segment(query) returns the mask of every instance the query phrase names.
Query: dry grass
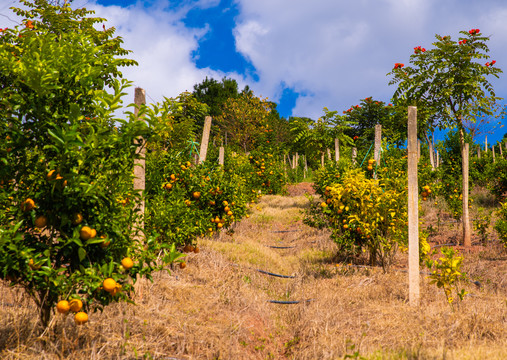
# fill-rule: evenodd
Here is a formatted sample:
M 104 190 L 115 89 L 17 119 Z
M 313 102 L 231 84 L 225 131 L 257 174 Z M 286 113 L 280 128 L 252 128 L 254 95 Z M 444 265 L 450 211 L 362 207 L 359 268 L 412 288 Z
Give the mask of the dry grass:
M 49 331 L 42 336 L 36 337 L 36 310 L 21 291 L 4 287 L 0 290 L 0 358 L 5 359 L 188 359 L 339 359 L 347 355 L 375 359 L 507 359 L 507 256 L 493 241 L 486 247 L 465 254 L 465 267 L 471 278 L 482 283 L 482 289 L 468 283 L 462 285 L 471 293 L 455 312 L 447 304 L 443 293 L 422 276 L 421 307 L 414 309 L 408 305 L 407 275 L 401 271 L 392 271 L 386 274 L 375 268 L 357 268 L 333 263 L 335 247 L 327 232 L 314 230 L 302 224 L 300 210 L 308 203 L 304 196 L 293 197 L 265 196 L 259 205 L 262 210 L 253 209 L 252 216 L 236 226 L 234 234 L 200 240 L 201 253 L 188 255 L 187 269 L 157 274 L 153 282 L 142 281 L 142 298 L 136 298 L 137 305 L 117 304 L 109 307 L 102 313 L 91 314 L 88 325 L 76 327 L 70 317 L 57 316 Z M 267 300 L 309 300 L 313 301 L 292 305 L 271 304 Z M 432 205 L 425 204 L 424 222 L 434 221 Z M 260 273 L 257 269 L 297 277 L 289 279 L 273 277 Z M 441 239 L 457 231 L 446 227 Z M 292 246 L 286 249 L 276 249 L 269 246 Z M 404 263 L 404 255 L 400 255 L 399 263 Z

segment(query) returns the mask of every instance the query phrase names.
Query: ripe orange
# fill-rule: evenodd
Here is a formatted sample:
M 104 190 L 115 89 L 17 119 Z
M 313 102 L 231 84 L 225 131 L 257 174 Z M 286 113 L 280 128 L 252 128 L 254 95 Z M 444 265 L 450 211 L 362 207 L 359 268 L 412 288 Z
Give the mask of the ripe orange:
M 79 299 L 72 299 L 69 303 L 70 310 L 74 312 L 78 312 L 82 309 L 83 305 L 82 301 Z
M 54 180 L 56 177 L 55 170 L 50 170 L 52 171 L 49 171 L 46 177 L 48 181 Z
M 91 228 L 87 226 L 83 226 L 80 230 L 80 238 L 85 241 L 95 237 L 96 235 L 96 230 Z
M 224 210 L 226 213 L 230 211 L 230 209 L 227 205 L 224 209 Z
M 41 265 L 39 264 L 35 264 L 34 260 L 31 258 L 29 261 L 29 267 L 33 270 L 37 270 L 41 268 Z
M 228 211 L 227 214 L 228 216 L 232 216 L 233 214 L 233 212 L 232 211 Z
M 25 212 L 30 211 L 35 208 L 35 201 L 29 198 L 22 202 L 21 205 L 21 210 Z
M 201 194 L 201 193 L 197 191 L 193 193 L 193 198 L 197 200 L 198 199 L 200 198 Z
M 327 203 L 325 202 L 323 202 L 319 205 L 323 208 L 326 208 L 327 207 Z
M 167 183 L 164 185 L 164 189 L 169 190 L 172 188 L 172 184 L 171 183 Z
M 183 269 L 186 267 L 186 263 L 184 262 L 180 262 L 179 266 L 182 270 Z
M 77 225 L 81 223 L 83 221 L 83 217 L 82 214 L 78 213 L 77 213 L 73 215 L 72 223 L 73 225 Z
M 223 203 L 224 206 L 228 206 L 228 202 L 224 200 Z
M 194 251 L 194 253 L 199 253 L 200 251 L 199 247 L 197 246 L 195 246 Z
M 218 223 L 217 226 L 218 228 L 222 228 L 223 226 L 223 224 L 222 223 Z
M 111 293 L 112 292 L 113 292 L 117 285 L 117 284 L 115 280 L 111 278 L 108 278 L 103 281 L 103 286 L 104 290 Z
M 77 312 L 74 318 L 76 324 L 79 325 L 85 324 L 88 320 L 88 316 L 86 313 L 82 312 Z
M 37 217 L 35 221 L 35 225 L 37 228 L 41 229 L 47 226 L 48 220 L 46 216 L 42 215 L 41 215 Z
M 62 300 L 57 303 L 57 311 L 64 314 L 68 312 L 70 310 L 70 306 L 68 301 L 66 300 Z
M 132 268 L 134 265 L 134 264 L 131 258 L 127 257 L 123 259 L 122 259 L 121 263 L 124 268 L 128 270 Z

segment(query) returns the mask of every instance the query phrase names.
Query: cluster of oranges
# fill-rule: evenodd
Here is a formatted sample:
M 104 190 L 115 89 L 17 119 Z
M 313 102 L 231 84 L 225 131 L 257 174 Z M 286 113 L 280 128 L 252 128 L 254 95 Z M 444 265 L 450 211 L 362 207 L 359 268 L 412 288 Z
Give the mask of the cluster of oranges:
M 424 201 L 426 201 L 428 197 L 429 197 L 432 192 L 431 188 L 427 185 L 426 184 L 423 188 L 423 192 L 421 194 L 423 202 Z
M 57 303 L 56 308 L 57 312 L 63 314 L 68 314 L 71 310 L 71 312 L 75 313 L 74 318 L 76 324 L 79 325 L 85 324 L 88 320 L 88 314 L 82 310 L 83 308 L 83 301 L 77 298 L 74 298 L 69 300 L 61 300 Z M 103 282 L 101 288 L 113 296 L 117 295 L 121 290 L 122 286 L 118 283 L 112 278 L 106 278 Z M 132 259 L 126 256 L 121 262 L 122 267 L 127 270 L 131 269 L 135 265 Z

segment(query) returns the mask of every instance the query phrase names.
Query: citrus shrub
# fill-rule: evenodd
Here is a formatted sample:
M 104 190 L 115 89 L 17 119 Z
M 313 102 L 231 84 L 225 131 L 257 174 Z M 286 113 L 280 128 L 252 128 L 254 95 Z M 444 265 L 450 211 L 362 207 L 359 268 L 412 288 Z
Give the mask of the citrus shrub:
M 273 154 L 256 151 L 253 151 L 248 158 L 252 167 L 249 173 L 245 171 L 243 174 L 249 177 L 249 186 L 253 189 L 259 189 L 262 194 L 280 194 L 284 193 L 286 185 L 286 180 L 284 176 L 282 165 L 279 161 L 276 160 Z
M 337 184 L 329 187 L 329 197 L 332 209 L 329 215 L 332 232 L 332 236 L 337 244 L 340 252 L 347 257 L 358 255 L 365 250 L 369 256 L 369 263 L 373 265 L 381 264 L 384 268 L 388 266 L 399 245 L 406 246 L 407 238 L 407 213 L 406 209 L 407 197 L 406 192 L 400 192 L 384 187 L 377 180 L 367 179 L 362 169 L 354 169 L 343 173 L 342 184 Z
M 148 173 L 153 176 L 148 176 L 147 196 L 147 226 L 153 231 L 160 235 L 160 240 L 169 243 L 174 243 L 181 248 L 187 245 L 194 246 L 198 236 L 211 235 L 218 231 L 226 229 L 246 215 L 247 209 L 246 203 L 251 197 L 246 190 L 246 179 L 237 174 L 229 172 L 218 166 L 211 168 L 209 163 L 196 166 L 189 161 L 183 162 L 173 153 L 159 154 L 156 160 L 152 157 L 147 165 Z
M 102 308 L 112 302 L 128 301 L 138 275 L 150 277 L 151 272 L 161 268 L 155 261 L 160 252 L 165 252 L 164 259 L 174 260 L 180 255 L 171 248 L 161 248 L 152 236 L 143 241 L 143 235 L 134 224 L 139 224 L 142 216 L 136 207 L 141 195 L 133 189 L 133 164 L 139 144 L 134 139 L 149 133 L 146 126 L 131 116 L 127 120 L 115 118 L 113 114 L 120 107 L 122 94 L 128 83 L 122 79 L 118 67 L 135 64 L 132 60 L 120 58 L 129 52 L 120 47 L 121 39 L 113 37 L 113 29 L 95 30 L 93 25 L 105 19 L 87 17 L 91 13 L 85 9 L 72 10 L 68 5 L 54 6 L 43 0 L 33 2 L 21 1 L 27 10 L 15 10 L 17 14 L 26 19 L 23 26 L 4 30 L 0 36 L 0 72 L 4 82 L 10 84 L 0 88 L 0 138 L 9 142 L 0 141 L 0 200 L 0 277 L 12 285 L 24 288 L 39 307 L 41 324 L 46 328 L 53 312 L 75 312 L 77 324 L 84 324 L 88 318 L 85 313 Z M 104 290 L 103 281 L 111 277 L 119 287 L 115 293 Z M 133 260 L 129 270 L 121 263 L 126 256 Z

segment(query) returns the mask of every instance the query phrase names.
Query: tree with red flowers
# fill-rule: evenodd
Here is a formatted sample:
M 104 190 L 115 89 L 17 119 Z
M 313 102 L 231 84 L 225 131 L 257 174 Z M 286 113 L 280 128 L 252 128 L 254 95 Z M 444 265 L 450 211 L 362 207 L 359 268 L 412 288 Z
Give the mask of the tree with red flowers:
M 411 66 L 401 66 L 397 63 L 389 74 L 392 78 L 389 84 L 398 86 L 392 99 L 399 104 L 416 106 L 420 109 L 424 109 L 424 117 L 428 122 L 429 126 L 435 126 L 441 129 L 458 129 L 462 156 L 466 155 L 464 151 L 465 146 L 466 122 L 476 122 L 477 117 L 484 115 L 494 115 L 498 108 L 498 100 L 493 87 L 486 77 L 491 76 L 498 77 L 501 70 L 495 66 L 496 61 L 487 62 L 489 49 L 487 45 L 488 37 L 482 36 L 479 29 L 473 29 L 469 31 L 461 31 L 457 41 L 452 40 L 450 36 L 444 36 L 436 35 L 435 48 L 424 51 L 420 48 L 416 48 L 410 59 Z M 471 237 L 468 213 L 468 172 L 463 167 L 463 241 L 466 246 L 471 246 Z

